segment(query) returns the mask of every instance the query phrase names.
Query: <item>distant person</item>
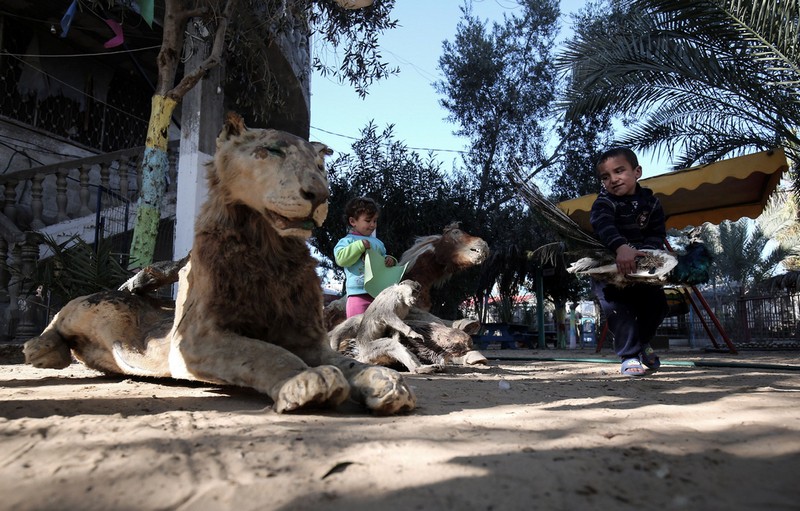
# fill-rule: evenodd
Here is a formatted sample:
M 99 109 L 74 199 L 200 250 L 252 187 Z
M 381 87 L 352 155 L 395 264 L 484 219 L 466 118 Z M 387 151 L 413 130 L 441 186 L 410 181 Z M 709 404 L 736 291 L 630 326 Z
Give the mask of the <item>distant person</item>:
M 642 169 L 634 152 L 628 148 L 614 148 L 603 153 L 597 160 L 596 171 L 603 188 L 592 206 L 590 220 L 595 233 L 606 247 L 616 254 L 616 269 L 623 274 L 630 274 L 636 270 L 636 258 L 647 254 L 640 249 L 663 249 L 666 233 L 664 212 L 659 201 L 650 189 L 641 187 L 638 181 L 642 174 Z M 598 300 L 605 316 L 609 331 L 613 334 L 615 351 L 622 361 L 621 374 L 628 376 L 643 376 L 646 372 L 646 368 L 656 370 L 660 365 L 660 360 L 649 344 L 668 311 L 666 297 L 662 287 L 650 284 L 633 284 L 622 287 L 593 280 L 592 289 Z
M 346 279 L 346 314 L 347 318 L 363 313 L 374 299 L 364 288 L 365 252 L 371 248 L 383 255 L 387 268 L 396 265 L 396 258 L 387 255 L 384 244 L 373 235 L 377 227 L 377 223 L 380 212 L 380 207 L 373 199 L 366 197 L 359 197 L 350 200 L 345 207 L 344 219 L 350 231 L 346 236 L 339 240 L 334 249 L 335 264 L 344 268 Z

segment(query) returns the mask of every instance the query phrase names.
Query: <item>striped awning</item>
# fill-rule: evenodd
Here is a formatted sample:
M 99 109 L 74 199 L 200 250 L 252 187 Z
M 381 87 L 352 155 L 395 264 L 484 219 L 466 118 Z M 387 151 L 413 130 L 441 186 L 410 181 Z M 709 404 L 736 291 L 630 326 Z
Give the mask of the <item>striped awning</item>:
M 667 228 L 681 229 L 690 226 L 699 226 L 706 222 L 718 224 L 725 220 L 735 221 L 743 217 L 756 218 L 761 214 L 768 199 L 777 186 L 783 173 L 789 168 L 783 148 L 771 150 L 724 160 L 711 164 L 691 168 L 639 180 L 642 186 L 652 189 L 661 202 L 667 217 Z M 559 203 L 559 207 L 586 231 L 592 231 L 589 219 L 590 209 L 598 194 L 592 194 Z

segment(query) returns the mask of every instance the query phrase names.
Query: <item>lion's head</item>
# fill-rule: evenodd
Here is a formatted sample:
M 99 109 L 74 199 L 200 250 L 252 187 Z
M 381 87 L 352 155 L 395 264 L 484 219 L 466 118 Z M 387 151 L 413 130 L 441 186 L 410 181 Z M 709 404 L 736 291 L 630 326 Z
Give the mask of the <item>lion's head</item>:
M 333 153 L 325 144 L 307 142 L 301 138 L 285 132 L 271 129 L 248 129 L 238 114 L 228 113 L 222 130 L 217 139 L 217 149 L 209 177 L 211 186 L 218 186 L 227 196 L 231 203 L 241 203 L 262 214 L 281 236 L 308 238 L 314 226 L 321 226 L 327 215 L 329 190 L 326 172 L 324 166 L 324 157 Z

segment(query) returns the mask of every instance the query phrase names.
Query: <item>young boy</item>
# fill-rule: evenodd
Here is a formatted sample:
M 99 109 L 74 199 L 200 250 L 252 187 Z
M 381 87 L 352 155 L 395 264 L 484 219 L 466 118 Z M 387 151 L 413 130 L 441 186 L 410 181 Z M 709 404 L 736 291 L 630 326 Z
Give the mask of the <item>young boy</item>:
M 375 249 L 385 257 L 385 263 L 387 267 L 395 266 L 396 262 L 394 257 L 386 255 L 385 245 L 373 235 L 377 227 L 380 208 L 372 198 L 360 197 L 349 201 L 345 208 L 345 222 L 349 225 L 350 231 L 346 236 L 339 240 L 334 249 L 334 255 L 336 264 L 344 268 L 346 277 L 346 291 L 347 295 L 346 314 L 348 318 L 363 313 L 374 299 L 368 294 L 364 288 L 365 253 L 367 249 Z
M 590 220 L 595 233 L 606 247 L 616 254 L 617 271 L 626 275 L 636 270 L 636 257 L 647 255 L 641 249 L 663 249 L 666 233 L 664 212 L 660 203 L 651 190 L 640 186 L 638 180 L 642 174 L 642 169 L 634 152 L 627 148 L 614 148 L 603 153 L 597 161 L 596 170 L 603 188 L 591 209 Z M 649 344 L 668 309 L 664 290 L 659 286 L 648 284 L 632 284 L 623 288 L 593 280 L 592 287 L 606 318 L 609 330 L 613 334 L 615 350 L 622 360 L 621 373 L 627 376 L 640 376 L 645 374 L 645 367 L 656 370 L 661 364 Z

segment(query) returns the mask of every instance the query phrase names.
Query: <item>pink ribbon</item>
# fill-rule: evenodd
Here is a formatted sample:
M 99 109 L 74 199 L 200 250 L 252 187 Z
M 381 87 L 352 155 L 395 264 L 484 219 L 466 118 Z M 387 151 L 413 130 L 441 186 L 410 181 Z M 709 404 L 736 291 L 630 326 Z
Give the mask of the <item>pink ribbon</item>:
M 115 35 L 116 36 L 104 43 L 104 47 L 107 49 L 113 48 L 122 45 L 124 41 L 123 31 L 121 25 L 117 22 L 111 19 L 105 19 L 106 24 L 111 28 Z

